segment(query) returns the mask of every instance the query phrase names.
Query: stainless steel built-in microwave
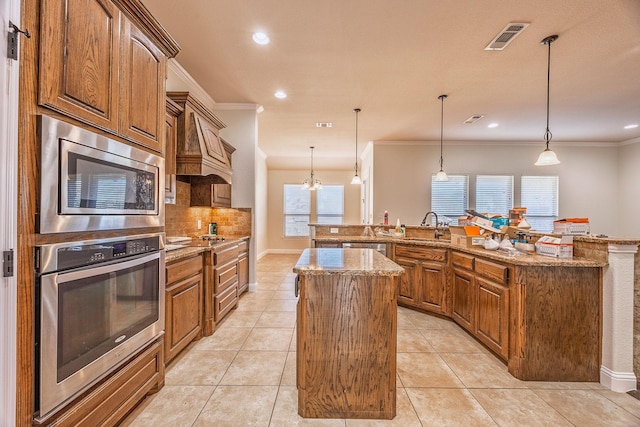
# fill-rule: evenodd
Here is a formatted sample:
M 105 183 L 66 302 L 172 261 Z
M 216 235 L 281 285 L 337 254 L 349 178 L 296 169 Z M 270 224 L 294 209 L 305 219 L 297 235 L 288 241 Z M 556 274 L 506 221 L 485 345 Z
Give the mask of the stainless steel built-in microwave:
M 151 227 L 164 225 L 164 205 L 163 201 L 164 181 L 164 159 L 157 155 L 47 116 L 38 116 L 41 147 L 41 176 L 39 226 L 39 233 L 51 233 Z

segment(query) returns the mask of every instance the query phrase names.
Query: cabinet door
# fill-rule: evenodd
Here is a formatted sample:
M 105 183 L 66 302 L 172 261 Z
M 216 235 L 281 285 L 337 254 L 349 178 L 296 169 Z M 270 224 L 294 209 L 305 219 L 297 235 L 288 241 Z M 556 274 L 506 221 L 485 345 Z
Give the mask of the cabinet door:
M 213 184 L 213 188 L 212 207 L 231 207 L 231 198 L 232 188 L 230 184 Z
M 244 253 L 239 257 L 238 262 L 238 296 L 244 292 L 248 289 L 249 277 L 249 264 L 248 253 Z
M 506 360 L 508 356 L 509 299 L 509 292 L 508 288 L 494 282 L 477 277 L 476 279 L 477 289 L 477 324 L 475 335 L 490 348 L 500 355 Z
M 120 55 L 120 11 L 108 0 L 42 0 L 41 5 L 40 56 L 38 100 L 39 104 L 116 134 L 118 126 L 118 75 Z
M 473 333 L 475 329 L 475 300 L 475 293 L 473 290 L 475 283 L 473 275 L 469 272 L 455 268 L 453 270 L 452 297 L 452 316 L 455 322 Z
M 447 283 L 444 267 L 442 264 L 431 262 L 423 262 L 420 266 L 420 283 L 418 292 L 419 304 L 422 308 L 438 313 L 445 314 L 447 309 L 446 303 Z
M 165 363 L 169 362 L 199 334 L 201 329 L 202 283 L 203 285 L 202 274 L 199 274 L 171 285 L 166 289 L 165 308 Z
M 176 204 L 176 149 L 177 127 L 177 118 L 173 115 L 167 112 L 165 115 L 165 192 L 165 203 L 170 204 Z
M 419 305 L 418 301 L 419 297 L 417 294 L 418 285 L 421 281 L 419 274 L 420 274 L 420 262 L 415 260 L 404 258 L 396 258 L 395 262 L 404 268 L 404 272 L 400 276 L 398 283 L 398 302 L 413 306 L 417 306 Z
M 166 57 L 141 31 L 125 18 L 122 18 L 122 27 L 120 99 L 121 107 L 119 125 L 120 135 L 132 141 L 137 142 L 159 152 L 163 151 L 164 146 Z

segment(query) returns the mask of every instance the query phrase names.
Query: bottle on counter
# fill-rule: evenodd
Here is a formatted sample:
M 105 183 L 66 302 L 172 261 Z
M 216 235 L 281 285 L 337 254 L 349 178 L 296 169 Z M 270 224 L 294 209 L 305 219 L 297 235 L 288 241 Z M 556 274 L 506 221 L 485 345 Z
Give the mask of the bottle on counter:
M 384 213 L 384 220 L 383 224 L 386 225 L 388 225 L 389 215 L 388 216 L 388 211 L 385 210 Z
M 406 235 L 406 228 L 405 224 L 401 224 L 401 229 L 402 237 L 403 239 Z
M 395 228 L 395 232 L 397 233 L 401 233 L 401 226 L 399 218 L 398 217 L 397 222 Z

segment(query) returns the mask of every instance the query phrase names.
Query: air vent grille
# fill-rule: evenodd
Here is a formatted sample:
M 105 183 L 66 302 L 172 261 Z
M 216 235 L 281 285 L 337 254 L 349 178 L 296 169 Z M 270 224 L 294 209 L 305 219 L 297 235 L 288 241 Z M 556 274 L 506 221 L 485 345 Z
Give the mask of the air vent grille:
M 473 115 L 464 121 L 464 123 L 468 124 L 473 123 L 483 118 L 485 116 L 478 114 L 474 115 Z
M 330 122 L 316 122 L 316 127 L 321 128 L 330 128 L 332 127 L 332 123 Z
M 510 43 L 530 24 L 527 23 L 509 23 L 489 44 L 484 50 L 503 50 Z

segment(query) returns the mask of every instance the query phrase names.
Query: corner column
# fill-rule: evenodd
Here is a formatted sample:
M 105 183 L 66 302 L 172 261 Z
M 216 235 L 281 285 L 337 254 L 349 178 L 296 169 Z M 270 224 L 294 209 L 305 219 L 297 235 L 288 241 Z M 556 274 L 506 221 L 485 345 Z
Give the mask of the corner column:
M 604 267 L 603 279 L 602 312 L 602 363 L 600 371 L 600 383 L 612 390 L 618 392 L 625 392 L 636 389 L 637 381 L 633 368 L 633 339 L 634 317 L 634 257 L 638 250 L 638 245 L 626 245 L 608 244 L 608 266 Z

